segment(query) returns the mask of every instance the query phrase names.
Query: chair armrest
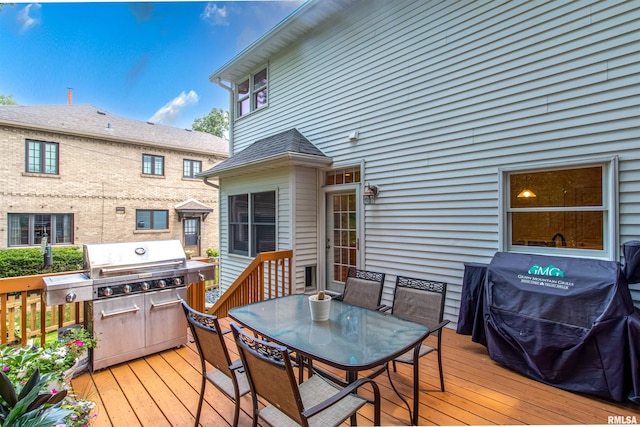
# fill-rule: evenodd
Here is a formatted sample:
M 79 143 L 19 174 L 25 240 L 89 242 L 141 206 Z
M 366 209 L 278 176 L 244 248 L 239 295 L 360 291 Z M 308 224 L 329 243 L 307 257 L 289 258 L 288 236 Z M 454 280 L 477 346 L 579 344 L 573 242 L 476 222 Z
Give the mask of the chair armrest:
M 430 333 L 441 330 L 443 327 L 450 323 L 450 320 L 445 320 L 440 323 L 434 328 L 430 330 Z
M 340 391 L 330 398 L 302 412 L 305 417 L 310 417 L 333 405 L 354 392 L 361 386 L 366 383 L 370 383 L 372 387 L 374 395 L 374 403 L 376 407 L 376 412 L 379 412 L 380 400 L 380 394 L 378 386 L 371 378 L 361 378 L 360 379 L 350 384 L 346 387 L 342 389 L 336 389 Z M 379 425 L 379 414 L 375 414 L 377 419 L 374 423 L 375 425 Z
M 234 361 L 229 366 L 230 371 L 231 370 L 236 370 L 243 367 L 242 363 L 240 359 L 238 359 Z

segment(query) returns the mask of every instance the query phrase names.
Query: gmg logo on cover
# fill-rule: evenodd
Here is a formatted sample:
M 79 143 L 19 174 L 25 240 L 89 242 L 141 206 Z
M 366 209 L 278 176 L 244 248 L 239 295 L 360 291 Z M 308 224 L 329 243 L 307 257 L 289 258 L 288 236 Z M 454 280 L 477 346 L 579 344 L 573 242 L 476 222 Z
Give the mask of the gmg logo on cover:
M 545 267 L 544 268 L 536 264 L 528 270 L 529 274 L 545 276 L 564 277 L 564 272 L 560 269 L 552 265 Z

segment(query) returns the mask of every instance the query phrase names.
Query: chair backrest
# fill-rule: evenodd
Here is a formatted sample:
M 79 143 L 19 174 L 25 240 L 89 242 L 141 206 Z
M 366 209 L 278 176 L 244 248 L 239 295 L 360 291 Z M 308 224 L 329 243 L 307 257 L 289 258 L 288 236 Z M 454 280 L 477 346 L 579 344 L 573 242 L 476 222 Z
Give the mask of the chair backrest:
M 205 361 L 224 373 L 231 378 L 232 373 L 229 367 L 231 362 L 224 339 L 220 331 L 220 327 L 216 316 L 205 314 L 190 308 L 184 300 L 182 304 L 187 320 L 189 326 L 200 355 L 203 367 L 203 373 L 206 373 Z
M 348 271 L 343 297 L 343 301 L 349 304 L 356 305 L 361 307 L 376 310 L 380 305 L 381 298 L 384 284 L 385 273 L 381 273 L 357 269 L 351 266 Z
M 422 324 L 433 330 L 443 319 L 447 283 L 435 281 L 398 276 L 396 282 L 392 312 L 395 316 Z
M 245 333 L 236 325 L 232 323 L 231 326 L 254 399 L 259 395 L 302 426 L 307 424 L 301 415 L 304 409 L 292 367 L 288 351 L 285 347 L 263 341 Z

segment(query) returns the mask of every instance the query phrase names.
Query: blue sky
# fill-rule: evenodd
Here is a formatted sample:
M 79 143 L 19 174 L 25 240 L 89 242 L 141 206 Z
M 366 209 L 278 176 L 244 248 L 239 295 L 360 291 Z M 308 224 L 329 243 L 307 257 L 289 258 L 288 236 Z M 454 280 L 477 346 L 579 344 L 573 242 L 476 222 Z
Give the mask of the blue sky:
M 12 6 L 3 5 L 0 15 L 0 95 L 11 96 L 20 105 L 67 104 L 68 88 L 73 88 L 73 104 L 90 104 L 116 115 L 138 120 L 155 122 L 189 129 L 195 118 L 205 116 L 213 108 L 228 109 L 228 93 L 207 80 L 209 75 L 295 10 L 303 1 L 284 1 L 169 2 L 115 3 L 90 2 L 60 3 L 16 3 Z

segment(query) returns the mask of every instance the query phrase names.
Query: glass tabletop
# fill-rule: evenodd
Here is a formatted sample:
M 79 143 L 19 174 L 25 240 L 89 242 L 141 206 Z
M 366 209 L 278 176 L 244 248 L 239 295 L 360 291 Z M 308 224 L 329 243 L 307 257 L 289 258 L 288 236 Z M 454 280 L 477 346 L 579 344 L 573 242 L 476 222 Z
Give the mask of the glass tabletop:
M 279 298 L 267 300 L 231 309 L 228 314 L 232 319 L 257 333 L 311 358 L 348 371 L 355 371 L 373 368 L 382 364 L 413 348 L 427 336 L 429 329 L 420 324 L 405 320 L 377 311 L 366 309 L 332 300 L 329 320 L 322 322 L 315 322 L 311 320 L 308 295 L 293 295 Z

